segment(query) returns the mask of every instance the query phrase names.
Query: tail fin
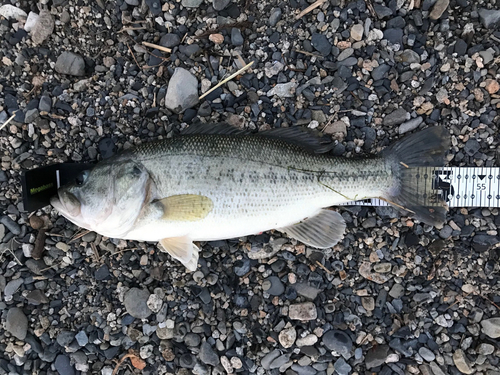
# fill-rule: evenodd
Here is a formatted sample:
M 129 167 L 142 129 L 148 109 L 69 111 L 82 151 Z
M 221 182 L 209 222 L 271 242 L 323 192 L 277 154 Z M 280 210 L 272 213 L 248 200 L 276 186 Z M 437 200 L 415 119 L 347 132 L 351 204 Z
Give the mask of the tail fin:
M 450 146 L 450 139 L 449 132 L 443 126 L 429 128 L 407 137 L 384 150 L 382 154 L 392 171 L 395 178 L 394 186 L 389 190 L 384 198 L 390 203 L 413 213 L 417 219 L 431 225 L 438 226 L 445 222 L 447 209 L 446 205 L 442 198 L 436 193 L 432 200 L 428 195 L 433 189 L 434 176 L 420 176 L 414 167 L 439 167 L 444 166 L 444 157 Z

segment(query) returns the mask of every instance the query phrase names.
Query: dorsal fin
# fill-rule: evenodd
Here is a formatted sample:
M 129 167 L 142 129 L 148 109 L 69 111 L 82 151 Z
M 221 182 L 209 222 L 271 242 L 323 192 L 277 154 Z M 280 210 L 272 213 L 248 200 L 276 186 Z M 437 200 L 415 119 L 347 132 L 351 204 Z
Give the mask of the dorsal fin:
M 312 153 L 326 153 L 333 149 L 335 145 L 330 138 L 324 136 L 320 136 L 319 132 L 304 127 L 296 126 L 297 127 L 281 128 L 277 128 L 257 133 L 257 135 L 269 138 L 277 139 L 299 146 Z
M 319 132 L 306 128 L 300 126 L 284 128 L 275 128 L 257 133 L 252 133 L 248 130 L 239 129 L 225 123 L 218 123 L 214 124 L 206 123 L 197 123 L 191 125 L 180 133 L 183 135 L 192 135 L 196 134 L 215 135 L 242 135 L 259 136 L 283 141 L 300 147 L 311 153 L 326 153 L 333 149 L 335 145 L 327 136 L 321 136 Z

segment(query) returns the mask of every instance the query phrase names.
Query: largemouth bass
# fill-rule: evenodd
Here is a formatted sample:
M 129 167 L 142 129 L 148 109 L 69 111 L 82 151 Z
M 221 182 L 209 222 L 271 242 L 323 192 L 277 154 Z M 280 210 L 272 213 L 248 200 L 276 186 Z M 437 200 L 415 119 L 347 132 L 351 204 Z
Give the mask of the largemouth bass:
M 416 188 L 408 177 L 407 168 L 415 166 L 442 166 L 444 155 L 449 147 L 449 133 L 442 127 L 432 127 L 410 136 L 387 148 L 377 158 L 355 159 L 333 157 L 325 153 L 331 148 L 306 130 L 300 127 L 276 129 L 256 134 L 246 134 L 226 125 L 207 125 L 187 132 L 181 136 L 144 144 L 98 163 L 92 170 L 83 172 L 74 183 L 61 188 L 50 203 L 67 219 L 82 227 L 112 238 L 148 241 L 159 241 L 163 249 L 191 270 L 195 270 L 198 262 L 198 249 L 192 241 L 206 241 L 239 237 L 274 229 L 284 232 L 309 246 L 320 248 L 332 247 L 343 237 L 345 222 L 339 213 L 325 208 L 352 200 L 378 197 L 410 212 L 418 219 L 432 225 L 443 224 L 446 213 L 444 206 L 422 207 L 414 193 Z

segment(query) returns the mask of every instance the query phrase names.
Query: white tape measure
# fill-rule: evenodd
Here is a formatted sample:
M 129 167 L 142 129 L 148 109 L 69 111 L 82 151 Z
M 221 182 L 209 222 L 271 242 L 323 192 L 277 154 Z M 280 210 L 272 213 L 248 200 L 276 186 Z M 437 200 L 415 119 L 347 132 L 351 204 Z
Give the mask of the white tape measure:
M 500 207 L 500 167 L 419 167 L 417 168 L 411 168 L 416 179 L 422 176 L 433 178 L 433 188 L 428 197 L 441 196 L 446 202 L 449 207 Z M 359 201 L 349 202 L 344 205 L 385 206 L 390 204 L 376 198 Z M 426 206 L 436 206 L 430 198 Z

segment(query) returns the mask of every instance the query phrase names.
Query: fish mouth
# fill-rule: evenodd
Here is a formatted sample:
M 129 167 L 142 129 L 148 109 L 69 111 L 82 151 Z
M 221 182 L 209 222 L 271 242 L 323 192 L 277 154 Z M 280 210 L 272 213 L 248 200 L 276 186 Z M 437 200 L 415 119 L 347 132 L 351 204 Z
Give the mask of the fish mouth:
M 68 215 L 69 216 L 74 217 L 78 216 L 81 212 L 81 202 L 77 199 L 75 195 L 69 192 L 60 190 L 57 195 L 51 197 L 50 202 L 53 207 L 64 215 Z

